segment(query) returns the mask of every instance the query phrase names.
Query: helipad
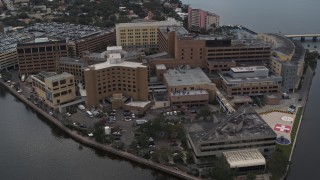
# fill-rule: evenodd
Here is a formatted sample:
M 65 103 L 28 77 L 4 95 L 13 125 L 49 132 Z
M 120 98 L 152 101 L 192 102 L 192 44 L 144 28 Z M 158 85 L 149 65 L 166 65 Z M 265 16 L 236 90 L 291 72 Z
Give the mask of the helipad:
M 286 122 L 292 122 L 294 119 L 292 117 L 286 116 L 282 116 L 281 119 L 282 120 Z

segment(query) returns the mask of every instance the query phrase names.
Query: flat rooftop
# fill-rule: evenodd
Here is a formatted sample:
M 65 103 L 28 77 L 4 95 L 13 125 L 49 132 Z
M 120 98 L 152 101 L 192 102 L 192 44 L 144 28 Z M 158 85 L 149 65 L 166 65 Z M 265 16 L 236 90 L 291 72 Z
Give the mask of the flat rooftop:
M 166 52 L 160 52 L 162 53 L 153 54 L 146 57 L 146 58 L 150 60 L 160 58 L 169 58 L 173 57 L 171 56 Z
M 169 32 L 173 32 L 174 31 L 178 37 L 187 35 L 191 34 L 182 26 L 170 26 L 166 27 L 160 27 L 159 30 L 164 36 L 166 38 L 168 38 L 168 34 Z
M 226 84 L 234 84 L 247 83 L 251 83 L 258 82 L 256 83 L 263 82 L 269 82 L 282 81 L 282 77 L 280 76 L 275 75 L 271 73 L 269 73 L 269 75 L 265 77 L 264 76 L 258 77 L 254 77 L 238 78 L 234 78 L 228 73 L 219 73 L 220 77 L 228 83 Z
M 29 41 L 33 39 L 34 37 L 33 35 L 24 33 L 16 33 L 17 32 L 13 33 L 5 34 L 0 33 L 0 53 L 3 53 L 8 51 L 15 50 L 17 46 L 18 43 L 22 41 Z
M 151 101 L 132 101 L 128 103 L 125 104 L 128 106 L 139 107 L 143 108 L 147 106 L 147 105 L 151 103 Z
M 86 70 L 95 69 L 93 70 L 98 70 L 107 68 L 112 67 L 127 67 L 134 68 L 143 67 L 147 68 L 146 66 L 141 63 L 128 61 L 123 61 L 115 63 L 110 62 L 110 59 L 108 59 L 104 62 L 100 63 L 93 65 L 92 65 L 85 69 Z
M 199 95 L 210 94 L 205 90 L 182 90 L 184 91 L 180 91 L 170 92 L 171 97 L 172 96 L 186 96 L 195 95 Z
M 56 81 L 70 77 L 73 77 L 73 75 L 66 72 L 62 72 L 64 73 L 58 74 L 44 78 L 50 81 Z
M 208 84 L 212 82 L 202 70 L 201 68 L 187 69 L 188 68 L 184 69 L 170 69 L 163 75 L 169 87 L 170 86 L 178 86 L 197 85 Z
M 156 67 L 156 69 L 161 70 L 166 70 L 166 66 L 163 64 L 157 64 Z
M 167 19 L 169 20 L 163 21 L 147 21 L 131 23 L 122 23 L 116 24 L 116 29 L 119 28 L 136 27 L 152 27 L 169 26 L 182 26 L 182 22 L 176 20 L 172 18 Z
M 223 114 L 219 115 L 216 115 L 218 122 L 205 122 L 189 124 L 186 124 L 185 127 L 192 141 L 195 146 L 199 147 L 201 143 L 208 143 L 220 142 L 235 141 L 248 138 L 253 139 L 273 137 L 276 138 L 276 134 L 271 128 L 260 116 L 253 108 L 248 105 L 244 105 L 235 112 L 230 115 Z M 242 127 L 236 131 L 234 129 L 230 124 L 235 125 L 233 124 L 239 125 L 238 124 L 242 123 Z
M 114 31 L 114 29 L 112 28 L 107 28 L 109 29 L 92 26 L 75 24 L 73 24 L 51 22 L 49 23 L 37 23 L 33 25 L 27 27 L 20 30 L 18 31 L 21 32 L 31 34 L 37 37 L 47 36 L 48 37 L 60 39 L 66 39 L 75 41 L 78 40 L 95 35 L 109 33 Z
M 251 66 L 249 67 L 238 67 L 230 68 L 231 70 L 232 71 L 236 73 L 250 72 L 260 70 L 267 70 L 269 69 L 264 66 Z
M 231 168 L 235 168 L 246 167 L 262 165 L 266 165 L 266 160 L 258 149 L 247 149 L 249 150 L 244 150 L 232 151 L 222 152 Z

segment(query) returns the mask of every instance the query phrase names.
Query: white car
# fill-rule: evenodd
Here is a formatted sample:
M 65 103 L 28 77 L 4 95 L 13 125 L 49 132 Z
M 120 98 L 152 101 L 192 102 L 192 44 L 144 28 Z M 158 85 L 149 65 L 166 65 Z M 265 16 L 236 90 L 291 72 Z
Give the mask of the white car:
M 22 89 L 18 89 L 17 91 L 18 93 L 22 93 L 23 92 Z
M 135 118 L 135 114 L 133 112 L 132 114 L 132 118 Z
M 173 111 L 174 116 L 177 116 L 177 111 Z
M 49 113 L 49 115 L 53 116 L 53 114 L 50 110 Z
M 68 112 L 67 112 L 64 114 L 68 117 L 70 117 L 72 115 Z

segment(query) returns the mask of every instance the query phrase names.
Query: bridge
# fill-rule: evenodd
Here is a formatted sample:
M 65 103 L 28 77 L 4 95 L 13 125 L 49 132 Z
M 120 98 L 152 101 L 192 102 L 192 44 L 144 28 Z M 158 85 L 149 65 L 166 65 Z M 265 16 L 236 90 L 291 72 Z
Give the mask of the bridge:
M 320 34 L 289 34 L 287 35 L 283 35 L 285 36 L 292 39 L 295 38 L 299 38 L 302 40 L 300 41 L 305 41 L 306 38 L 312 38 L 313 41 L 317 41 L 317 37 L 318 39 L 320 36 Z

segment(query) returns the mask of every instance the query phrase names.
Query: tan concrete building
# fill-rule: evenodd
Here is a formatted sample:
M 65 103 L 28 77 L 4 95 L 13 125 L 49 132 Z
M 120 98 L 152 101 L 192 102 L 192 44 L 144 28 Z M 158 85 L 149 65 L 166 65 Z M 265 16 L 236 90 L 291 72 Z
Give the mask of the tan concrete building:
M 272 43 L 272 53 L 271 60 L 269 65 L 272 72 L 276 74 L 283 77 L 282 88 L 282 92 L 291 92 L 298 88 L 302 75 L 303 75 L 304 65 L 305 50 L 301 43 L 296 41 L 293 41 L 284 36 L 276 34 L 259 34 L 259 38 L 263 39 L 264 41 Z
M 170 18 L 166 21 L 149 21 L 145 22 L 129 23 L 124 23 L 116 24 L 116 40 L 117 46 L 121 46 L 125 49 L 145 48 L 148 49 L 157 49 L 158 39 L 158 28 L 160 27 L 175 26 L 182 26 L 182 22 L 177 21 L 172 18 Z
M 17 68 L 18 66 L 17 52 L 15 48 L 11 48 L 13 49 L 10 49 L 0 52 L 0 70 L 3 69 L 7 69 L 5 70 Z
M 59 107 L 59 105 L 60 105 L 73 101 L 76 97 L 74 76 L 66 72 L 59 74 L 47 72 L 40 72 L 39 74 L 31 76 L 32 80 L 32 86 L 37 95 L 41 98 L 51 107 L 55 109 Z
M 130 98 L 134 101 L 148 101 L 148 68 L 142 64 L 137 62 L 123 61 L 120 53 L 111 53 L 105 62 L 89 66 L 84 72 L 85 80 L 85 87 L 87 94 L 87 106 L 90 107 L 97 106 L 104 100 L 111 97 L 115 94 L 121 94 L 126 97 Z
M 105 50 L 109 46 L 115 45 L 116 41 L 115 40 L 115 33 L 114 28 L 103 28 L 92 26 L 75 24 L 50 22 L 44 23 L 36 23 L 23 29 L 23 32 L 33 34 L 42 34 L 48 37 L 64 40 L 68 43 L 68 55 L 71 57 L 83 57 L 84 52 L 88 51 L 93 52 L 101 52 Z
M 68 51 L 67 42 L 64 40 L 59 41 L 57 40 L 51 40 L 48 38 L 36 38 L 34 41 L 25 43 L 19 43 L 17 46 L 17 50 L 19 66 L 19 71 L 20 75 L 25 74 L 33 74 L 38 73 L 41 71 L 55 71 L 55 63 L 60 57 L 64 57 L 68 56 Z
M 250 67 L 239 67 L 233 68 L 228 72 L 220 73 L 221 78 L 222 82 L 222 87 L 228 96 L 239 95 L 260 95 L 267 94 L 276 93 L 280 92 L 281 88 L 282 78 L 281 76 L 274 75 L 269 73 L 269 71 L 266 67 L 262 66 L 254 66 Z
M 89 35 L 80 39 L 74 41 L 75 51 L 76 49 L 76 55 L 77 57 L 81 57 L 84 55 L 85 51 L 96 52 L 103 51 L 109 46 L 114 46 L 116 42 L 115 41 L 115 33 L 113 29 L 108 31 L 102 33 L 102 32 Z
M 196 68 L 192 69 L 187 68 L 183 69 L 171 69 L 167 70 L 167 72 L 163 74 L 164 82 L 168 89 L 168 97 L 172 105 L 187 105 L 185 106 L 194 105 L 201 105 L 208 104 L 209 101 L 214 99 L 215 95 L 216 87 L 201 69 L 202 68 Z
M 213 73 L 217 71 L 226 71 L 233 67 L 247 65 L 265 64 L 269 63 L 271 54 L 271 44 L 258 39 L 229 40 L 221 39 L 223 37 L 207 36 L 190 34 L 189 32 L 182 27 L 169 27 L 165 28 L 159 28 L 159 42 L 158 46 L 160 51 L 167 52 L 161 56 L 154 55 L 147 57 L 150 68 L 155 68 L 155 64 L 163 64 L 168 68 L 173 68 L 182 65 L 189 65 L 192 67 L 200 67 L 207 70 L 209 73 Z

